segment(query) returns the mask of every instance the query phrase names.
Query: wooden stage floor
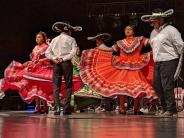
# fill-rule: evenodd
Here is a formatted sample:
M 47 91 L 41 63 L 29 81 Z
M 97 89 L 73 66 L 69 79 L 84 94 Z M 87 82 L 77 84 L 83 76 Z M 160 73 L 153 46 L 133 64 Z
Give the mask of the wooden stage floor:
M 29 112 L 21 111 L 8 111 L 4 112 L 0 111 L 0 138 L 177 138 L 184 138 L 184 112 L 179 112 L 178 118 L 174 117 L 166 118 L 161 118 L 150 115 L 137 116 L 133 115 L 120 115 L 113 113 L 108 112 L 106 113 L 75 113 L 71 115 L 67 116 L 54 116 L 51 112 L 47 115 L 36 115 Z

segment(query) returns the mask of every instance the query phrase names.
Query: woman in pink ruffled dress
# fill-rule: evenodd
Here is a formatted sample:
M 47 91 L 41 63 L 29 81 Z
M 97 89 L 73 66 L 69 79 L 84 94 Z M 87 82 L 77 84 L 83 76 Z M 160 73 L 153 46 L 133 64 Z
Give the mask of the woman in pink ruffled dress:
M 31 55 L 30 53 L 31 60 L 26 62 L 27 63 L 21 64 L 22 63 L 16 61 L 12 61 L 8 67 L 6 69 L 4 73 L 4 78 L 0 80 L 0 90 L 2 95 L 4 94 L 3 93 L 9 89 L 13 90 L 18 91 L 22 99 L 28 103 L 32 103 L 35 99 L 36 103 L 35 113 L 46 113 L 48 112 L 47 108 L 47 104 L 52 105 L 54 102 L 53 95 L 53 91 L 52 86 L 53 88 L 52 79 L 53 66 L 52 64 L 45 56 L 45 52 L 48 47 L 46 34 L 43 32 L 39 32 L 36 36 L 36 40 L 37 44 L 32 51 Z M 74 92 L 80 88 L 83 84 L 80 78 L 79 74 L 74 73 L 73 78 L 73 90 Z M 62 79 L 61 92 L 62 98 L 66 97 L 65 96 L 65 84 L 64 79 Z M 41 108 L 41 103 L 43 106 L 43 108 Z
M 16 61 L 12 61 L 9 66 L 5 69 L 4 76 L 5 77 L 0 80 L 0 91 L 3 92 L 7 91 L 8 89 L 18 91 L 22 99 L 28 103 L 30 103 L 35 99 L 37 107 L 35 112 L 46 112 L 47 102 L 46 103 L 47 98 L 44 94 L 39 92 L 39 90 L 35 91 L 35 86 L 29 83 L 29 80 L 25 79 L 24 76 L 30 72 L 34 72 L 40 68 L 50 67 L 51 65 L 47 58 L 46 59 L 44 53 L 48 46 L 46 42 L 47 38 L 45 33 L 40 31 L 36 36 L 36 42 L 37 44 L 32 51 L 32 52 L 30 55 L 31 60 L 26 62 L 27 63 L 21 64 L 22 63 Z M 44 106 L 42 111 L 40 105 L 40 104 L 41 100 Z

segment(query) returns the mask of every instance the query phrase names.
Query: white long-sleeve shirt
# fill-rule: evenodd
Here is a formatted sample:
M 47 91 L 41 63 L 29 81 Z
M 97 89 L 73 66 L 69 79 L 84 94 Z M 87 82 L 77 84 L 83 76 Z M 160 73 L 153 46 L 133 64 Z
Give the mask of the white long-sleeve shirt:
M 63 60 L 64 61 L 71 60 L 74 55 L 76 54 L 77 46 L 76 40 L 72 37 L 68 35 L 65 33 L 61 33 L 61 34 L 53 39 L 49 45 L 49 46 L 45 53 L 46 57 L 51 60 L 55 60 L 57 58 L 62 58 Z
M 181 35 L 178 30 L 174 27 L 170 25 L 164 24 L 157 30 L 154 29 L 151 34 L 150 39 L 150 44 L 153 50 L 153 58 L 155 62 L 166 61 L 167 61 L 179 58 L 180 53 L 181 54 L 183 46 L 183 41 L 181 37 Z

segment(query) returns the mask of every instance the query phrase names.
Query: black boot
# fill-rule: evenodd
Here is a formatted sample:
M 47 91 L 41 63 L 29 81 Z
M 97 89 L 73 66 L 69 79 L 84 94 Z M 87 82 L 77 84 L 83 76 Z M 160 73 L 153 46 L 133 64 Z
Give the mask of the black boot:
M 135 109 L 134 114 L 135 115 L 143 115 L 144 113 L 140 111 L 136 111 Z

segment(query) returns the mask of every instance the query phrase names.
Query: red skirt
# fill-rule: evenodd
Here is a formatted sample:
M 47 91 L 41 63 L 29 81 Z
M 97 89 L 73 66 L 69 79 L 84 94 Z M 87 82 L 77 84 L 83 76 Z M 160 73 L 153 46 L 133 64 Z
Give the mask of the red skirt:
M 33 64 L 34 69 L 33 67 L 29 72 L 24 65 L 18 62 L 14 61 L 6 68 L 5 73 L 5 77 L 0 81 L 1 91 L 5 92 L 5 91 L 9 89 L 18 91 L 22 99 L 27 102 L 30 103 L 34 100 L 35 97 L 40 97 L 40 98 L 45 100 L 49 103 L 53 103 L 54 102 L 53 93 L 52 72 L 52 66 L 48 63 L 40 65 L 39 64 L 35 65 Z M 73 92 L 77 91 L 83 84 L 81 80 L 79 75 L 75 75 L 74 77 L 73 75 Z M 61 91 L 60 96 L 61 94 L 63 99 L 65 96 L 65 87 L 66 87 L 64 79 L 62 79 Z
M 156 93 L 144 74 L 141 69 L 137 70 L 120 69 L 113 66 L 112 65 L 111 58 L 112 60 L 112 55 L 102 51 L 94 49 L 90 49 L 92 50 L 85 50 L 82 55 L 81 62 L 81 78 L 84 83 L 90 86 L 93 90 L 97 92 L 103 96 L 108 97 L 119 95 L 125 95 L 130 96 L 135 98 L 139 96 L 139 95 L 143 95 L 148 98 L 155 97 L 157 98 Z

